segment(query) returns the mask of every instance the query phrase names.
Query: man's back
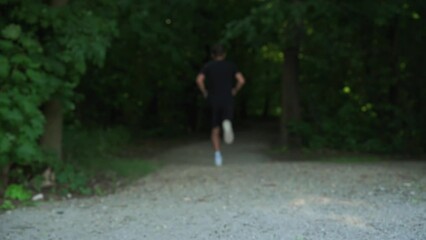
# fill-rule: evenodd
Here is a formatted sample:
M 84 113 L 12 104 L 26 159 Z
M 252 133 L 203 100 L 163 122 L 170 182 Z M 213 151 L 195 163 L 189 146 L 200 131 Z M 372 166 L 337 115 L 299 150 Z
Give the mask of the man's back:
M 232 92 L 233 84 L 235 80 L 235 76 L 238 70 L 235 64 L 229 61 L 225 60 L 214 60 L 207 63 L 201 71 L 206 77 L 206 82 L 208 91 L 208 95 L 211 100 L 216 101 L 232 101 Z

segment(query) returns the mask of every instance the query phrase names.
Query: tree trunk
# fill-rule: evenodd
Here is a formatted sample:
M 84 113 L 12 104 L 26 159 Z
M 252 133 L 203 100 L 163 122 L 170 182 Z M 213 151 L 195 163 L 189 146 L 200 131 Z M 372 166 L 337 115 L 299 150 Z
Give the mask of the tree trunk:
M 2 176 L 1 174 L 2 185 L 0 187 L 0 196 L 4 196 L 4 194 L 9 183 L 9 173 L 11 165 L 10 162 L 3 167 L 2 168 Z
M 289 123 L 301 120 L 301 109 L 300 104 L 298 84 L 299 66 L 299 61 L 298 57 L 299 53 L 299 44 L 294 47 L 285 48 L 284 53 L 285 59 L 283 64 L 282 87 L 282 94 L 281 103 L 282 111 L 280 125 L 281 130 L 280 137 L 281 143 L 288 146 L 296 147 L 300 145 L 300 138 L 289 133 Z
M 62 130 L 63 120 L 62 103 L 57 99 L 52 99 L 45 103 L 42 109 L 45 117 L 45 123 L 44 132 L 41 138 L 40 143 L 41 147 L 45 150 L 56 155 L 60 160 L 62 157 Z
M 57 159 L 62 159 L 62 133 L 63 117 L 62 104 L 58 98 L 53 98 L 46 102 L 42 108 L 43 113 L 45 118 L 45 123 L 44 132 L 40 140 L 40 144 L 41 148 L 56 155 Z M 67 4 L 68 0 L 51 0 L 51 7 L 61 7 Z

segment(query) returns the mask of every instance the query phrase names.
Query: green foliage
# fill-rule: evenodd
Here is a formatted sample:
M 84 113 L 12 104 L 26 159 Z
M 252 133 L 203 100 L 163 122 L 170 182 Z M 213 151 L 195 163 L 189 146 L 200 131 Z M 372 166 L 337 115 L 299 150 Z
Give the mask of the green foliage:
M 152 164 L 137 158 L 127 157 L 120 157 L 124 148 L 128 147 L 131 142 L 131 135 L 125 128 L 121 127 L 116 128 L 91 130 L 73 129 L 68 129 L 65 133 L 64 139 L 65 143 L 65 148 L 64 150 L 66 161 L 84 170 L 90 175 L 96 175 L 101 173 L 105 174 L 112 173 L 117 176 L 127 178 L 134 178 L 143 176 L 148 173 L 154 171 L 157 167 Z
M 86 130 L 75 127 L 66 128 L 64 135 L 64 155 L 67 164 L 62 164 L 54 163 L 54 169 L 59 190 L 64 194 L 69 192 L 87 195 L 102 191 L 91 186 L 91 180 L 98 177 L 98 174 L 111 171 L 116 172 L 121 172 L 120 168 L 125 163 L 122 159 L 118 159 L 112 156 L 125 146 L 129 144 L 130 140 L 130 135 L 128 131 L 121 127 L 106 129 Z M 130 167 L 137 171 L 137 166 L 130 166 Z
M 226 42 L 239 41 L 256 50 L 257 54 L 249 58 L 254 69 L 260 64 L 255 59 L 265 57 L 264 47 L 276 45 L 278 50 L 293 46 L 294 42 L 300 42 L 299 63 L 300 67 L 299 82 L 303 113 L 301 121 L 292 123 L 289 127 L 293 134 L 301 135 L 305 145 L 314 148 L 331 148 L 355 151 L 382 152 L 407 152 L 418 153 L 424 151 L 426 136 L 422 126 L 426 115 L 421 103 L 424 99 L 424 81 L 418 80 L 425 76 L 425 72 L 416 62 L 425 60 L 419 53 L 419 48 L 423 49 L 420 38 L 414 36 L 426 36 L 426 31 L 419 31 L 421 17 L 413 14 L 426 7 L 423 1 L 412 1 L 378 2 L 364 1 L 332 3 L 328 1 L 307 0 L 309 1 L 263 1 L 252 5 L 248 15 L 232 21 L 227 25 L 224 38 Z M 251 94 L 249 105 L 255 108 L 254 113 L 258 113 L 263 101 L 259 99 L 259 91 L 257 87 Z M 266 75 L 266 71 L 251 71 L 260 82 Z M 272 110 L 280 106 L 279 101 L 270 101 Z M 274 83 L 276 88 L 279 84 L 279 78 Z M 411 69 L 407 68 L 407 62 L 411 62 Z M 263 64 L 259 69 L 268 69 Z M 274 72 L 280 71 L 278 64 Z M 342 93 L 341 89 L 351 90 Z
M 88 174 L 82 171 L 77 169 L 73 166 L 68 164 L 61 164 L 58 166 L 54 166 L 54 170 L 58 187 L 62 193 L 66 194 L 67 193 L 77 193 L 85 195 L 89 195 L 93 193 L 89 185 Z
M 25 201 L 31 199 L 31 195 L 30 193 L 24 186 L 16 184 L 12 184 L 10 185 L 9 185 L 5 192 L 5 196 L 3 196 L 7 199 L 14 200 Z
M 0 96 L 0 155 L 8 157 L 2 159 L 3 165 L 12 160 L 19 163 L 27 163 L 39 157 L 36 140 L 42 132 L 43 119 L 38 109 L 42 101 L 46 99 L 49 92 L 49 88 L 29 75 L 38 69 L 39 65 L 33 62 L 30 58 L 35 52 L 31 45 L 23 45 L 20 39 L 31 39 L 31 35 L 22 31 L 20 26 L 15 24 L 10 24 L 5 27 L 2 32 L 3 40 L 0 49 L 3 53 L 0 61 L 4 63 L 1 67 L 1 89 L 2 93 Z M 36 41 L 34 39 L 35 44 L 38 45 Z M 25 73 L 26 68 L 27 74 Z
M 76 127 L 70 127 L 65 130 L 64 135 L 64 148 L 65 158 L 75 159 L 75 158 L 98 157 L 104 157 L 115 153 L 130 143 L 131 139 L 130 133 L 124 127 L 119 127 L 104 129 L 80 129 Z
M 84 130 L 76 128 L 69 128 L 65 133 L 64 139 L 65 143 L 64 153 L 66 162 L 69 164 L 67 167 L 57 168 L 62 182 L 61 186 L 62 192 L 75 192 L 85 194 L 95 194 L 99 195 L 105 192 L 111 192 L 117 187 L 116 182 L 125 182 L 139 178 L 158 169 L 157 164 L 151 163 L 137 157 L 127 156 L 132 154 L 127 149 L 131 141 L 131 136 L 125 128 L 117 128 L 90 130 Z
M 90 124 L 94 122 L 103 126 L 123 125 L 136 130 L 164 135 L 172 133 L 181 134 L 197 128 L 198 108 L 197 98 L 199 94 L 196 90 L 194 84 L 195 76 L 209 56 L 205 46 L 220 40 L 224 25 L 232 18 L 244 14 L 244 9 L 234 11 L 248 4 L 222 0 L 218 1 L 199 2 L 191 0 L 172 1 L 167 4 L 144 0 L 142 1 L 130 1 L 119 21 L 120 37 L 113 43 L 107 58 L 104 69 L 89 71 L 79 88 L 84 97 L 77 107 L 81 108 L 82 120 L 84 124 Z M 212 20 L 216 23 L 211 25 Z
M 4 202 L 0 205 L 0 210 L 7 210 L 14 209 L 15 207 L 15 206 L 12 202 L 12 201 L 5 199 L 7 200 L 2 201 Z
M 17 40 L 21 34 L 21 30 L 22 31 L 20 26 L 15 24 L 10 24 L 12 25 L 9 25 L 5 28 L 2 30 L 2 34 L 4 38 L 12 40 Z
M 6 189 L 3 199 L 3 201 L 1 205 L 0 206 L 0 210 L 5 210 L 14 209 L 15 207 L 16 202 L 25 202 L 31 199 L 31 192 L 22 185 L 20 184 L 10 184 Z
M 6 8 L 0 22 L 0 154 L 0 168 L 14 163 L 27 165 L 45 160 L 37 142 L 44 129 L 44 118 L 40 110 L 43 104 L 53 97 L 61 99 L 69 111 L 73 106 L 74 95 L 73 90 L 86 70 L 88 62 L 100 66 L 105 58 L 106 50 L 110 45 L 111 39 L 118 34 L 114 17 L 117 10 L 114 3 L 101 0 L 88 3 L 84 1 L 72 1 L 63 8 L 55 8 L 38 1 L 21 3 L 20 1 L 0 1 L 0 9 Z
M 147 134 L 164 135 L 171 133 L 177 134 L 200 128 L 203 113 L 193 79 L 205 61 L 209 59 L 207 47 L 218 40 L 229 46 L 228 56 L 236 62 L 247 78 L 247 84 L 237 100 L 237 108 L 246 115 L 253 116 L 276 117 L 286 111 L 281 105 L 281 95 L 280 86 L 285 49 L 300 42 L 299 62 L 300 66 L 299 82 L 301 103 L 303 108 L 301 121 L 290 125 L 291 133 L 300 135 L 305 145 L 314 148 L 335 148 L 345 150 L 377 152 L 422 152 L 426 139 L 426 135 L 421 124 L 426 115 L 420 103 L 426 97 L 424 81 L 419 80 L 426 75 L 420 63 L 425 59 L 416 46 L 423 46 L 421 39 L 426 33 L 420 29 L 424 19 L 420 14 L 426 5 L 421 1 L 372 2 L 368 1 L 342 2 L 336 3 L 323 0 L 289 1 L 199 1 L 172 1 L 166 5 L 150 1 L 128 1 L 122 4 L 122 12 L 116 21 L 121 34 L 111 46 L 103 70 L 90 68 L 77 90 L 84 96 L 78 104 L 80 115 L 75 116 L 83 125 L 98 124 L 105 126 L 123 125 Z

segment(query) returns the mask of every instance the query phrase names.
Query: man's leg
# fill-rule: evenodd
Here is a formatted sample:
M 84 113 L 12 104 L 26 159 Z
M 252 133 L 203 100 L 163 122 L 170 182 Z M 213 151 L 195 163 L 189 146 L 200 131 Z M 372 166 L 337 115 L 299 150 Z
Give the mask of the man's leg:
M 215 152 L 215 165 L 217 166 L 221 166 L 222 164 L 222 158 L 220 150 L 220 141 L 221 141 L 220 137 L 220 133 L 221 117 L 222 111 L 220 107 L 216 105 L 216 107 L 213 103 L 212 108 L 212 124 L 211 139 L 213 148 Z
M 211 132 L 211 139 L 214 151 L 220 151 L 220 127 L 214 127 Z
M 229 144 L 233 143 L 234 139 L 233 126 L 232 128 L 233 109 L 233 105 L 234 104 L 230 103 L 224 108 L 223 119 L 224 119 L 222 123 L 223 135 L 225 143 Z

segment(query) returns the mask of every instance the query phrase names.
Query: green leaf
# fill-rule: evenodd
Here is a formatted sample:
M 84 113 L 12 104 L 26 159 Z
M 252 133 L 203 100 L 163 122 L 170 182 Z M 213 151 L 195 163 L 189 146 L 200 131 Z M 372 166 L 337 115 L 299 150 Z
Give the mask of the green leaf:
M 26 79 L 26 78 L 25 74 L 18 70 L 15 70 L 13 71 L 11 76 L 12 80 L 17 81 L 25 81 Z
M 419 20 L 421 18 L 419 13 L 415 12 L 412 13 L 412 18 L 416 20 Z
M 8 40 L 0 40 L 0 49 L 4 51 L 8 51 L 14 48 L 15 45 L 13 44 L 14 43 Z
M 6 57 L 2 56 L 0 56 L 0 78 L 4 78 L 8 77 L 10 69 L 10 66 L 9 61 Z
M 25 67 L 29 67 L 32 63 L 32 62 L 31 58 L 27 57 L 29 56 L 21 53 L 20 53 L 15 55 L 11 58 L 10 62 L 14 64 L 23 65 Z
M 1 117 L 4 119 L 6 119 L 11 122 L 15 124 L 21 124 L 24 118 L 23 117 L 22 113 L 16 109 L 4 109 L 5 111 L 5 116 Z
M 10 151 L 12 145 L 11 140 L 10 138 L 4 137 L 2 136 L 0 139 L 0 154 L 6 153 L 6 152 Z
M 86 69 L 86 65 L 84 61 L 78 61 L 75 65 L 75 67 L 78 73 L 83 74 L 85 73 Z
M 31 38 L 27 37 L 24 37 L 20 39 L 21 44 L 30 52 L 36 52 L 40 53 L 42 52 L 42 48 L 39 43 L 35 40 Z
M 0 107 L 5 107 L 5 105 L 7 109 L 8 108 L 10 103 L 11 103 L 10 97 L 6 94 L 1 94 L 0 97 Z
M 32 126 L 28 126 L 26 127 L 21 129 L 20 133 L 27 138 L 32 139 L 37 139 L 40 135 L 42 132 L 43 131 L 38 131 L 38 129 L 34 129 L 30 127 Z M 37 153 L 38 152 L 34 149 L 30 150 L 32 151 L 30 155 L 33 155 Z
M 38 85 L 43 85 L 46 81 L 46 77 L 44 73 L 37 71 L 31 70 L 33 69 L 28 69 L 26 72 L 27 76 L 35 83 Z
M 21 27 L 19 25 L 13 24 L 11 24 L 6 27 L 6 28 L 2 30 L 2 35 L 7 39 L 16 40 L 20 37 L 21 33 Z
M 29 142 L 23 142 L 25 143 L 21 143 L 21 144 L 16 150 L 16 155 L 20 160 L 27 161 L 31 160 L 32 157 L 36 155 L 37 152 L 34 146 Z
M 64 76 L 66 73 L 66 69 L 64 65 L 60 62 L 56 60 L 50 58 L 48 59 L 43 59 L 43 65 L 48 72 L 51 72 L 56 74 L 59 76 Z

